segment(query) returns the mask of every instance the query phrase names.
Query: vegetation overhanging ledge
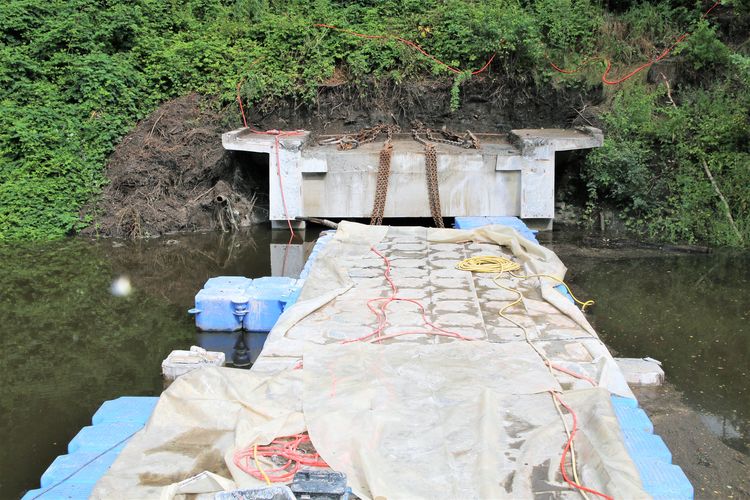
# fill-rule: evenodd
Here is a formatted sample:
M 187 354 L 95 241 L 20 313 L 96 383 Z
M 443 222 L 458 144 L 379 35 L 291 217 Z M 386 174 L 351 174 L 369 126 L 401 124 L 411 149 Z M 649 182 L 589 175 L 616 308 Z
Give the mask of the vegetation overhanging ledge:
M 604 147 L 589 154 L 578 175 L 583 191 L 577 195 L 592 214 L 604 205 L 618 209 L 632 229 L 662 240 L 741 246 L 750 242 L 750 43 L 750 1 L 724 0 L 704 17 L 711 4 L 675 0 L 654 2 L 599 2 L 590 0 L 390 1 L 279 0 L 97 1 L 8 0 L 0 8 L 0 240 L 57 238 L 91 225 L 97 215 L 86 209 L 100 194 L 106 182 L 105 165 L 116 144 L 141 120 L 166 100 L 193 92 L 211 96 L 210 105 L 226 110 L 227 126 L 238 126 L 237 91 L 254 116 L 264 116 L 285 103 L 313 108 L 323 88 L 345 83 L 371 90 L 373 81 L 404 87 L 435 81 L 444 86 L 446 113 L 460 113 L 467 90 L 482 81 L 512 95 L 544 95 L 554 88 L 577 93 L 581 100 L 566 121 L 603 126 L 607 138 Z M 657 57 L 684 33 L 690 33 L 667 57 L 619 85 L 603 85 L 601 75 L 611 64 L 610 79 L 623 75 Z M 365 39 L 340 30 L 379 36 Z M 411 41 L 435 60 L 403 41 Z M 575 69 L 571 75 L 552 66 Z M 471 74 L 491 60 L 484 72 Z

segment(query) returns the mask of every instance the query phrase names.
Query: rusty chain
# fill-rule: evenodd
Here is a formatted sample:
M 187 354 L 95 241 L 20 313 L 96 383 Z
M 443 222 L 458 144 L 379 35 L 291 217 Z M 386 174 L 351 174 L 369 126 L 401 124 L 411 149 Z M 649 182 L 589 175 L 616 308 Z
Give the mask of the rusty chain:
M 417 137 L 423 135 L 426 140 L 430 142 L 450 145 L 467 149 L 480 149 L 480 143 L 478 139 L 471 131 L 467 130 L 462 137 L 448 130 L 444 127 L 436 132 L 441 136 L 435 136 L 435 130 L 426 127 L 422 122 L 416 120 L 412 122 L 413 134 L 418 141 Z
M 430 211 L 436 227 L 444 228 L 440 201 L 439 186 L 437 168 L 437 153 L 434 144 L 428 143 L 424 145 L 425 151 L 425 157 L 426 173 Z
M 415 140 L 423 145 L 425 156 L 426 177 L 430 212 L 436 227 L 444 227 L 441 209 L 437 161 L 437 153 L 434 143 L 439 143 L 469 149 L 479 149 L 480 143 L 476 136 L 468 130 L 463 137 L 449 131 L 444 127 L 438 131 L 428 128 L 422 123 L 415 120 L 412 124 L 412 135 Z M 339 150 L 350 150 L 374 141 L 380 134 L 385 133 L 387 137 L 379 154 L 379 162 L 376 183 L 376 187 L 370 225 L 382 225 L 387 195 L 393 150 L 392 138 L 394 133 L 401 132 L 397 125 L 378 124 L 372 127 L 365 128 L 354 134 L 347 134 L 330 138 L 319 142 L 320 145 L 337 145 Z M 436 131 L 440 136 L 436 136 Z
M 363 128 L 358 132 L 354 134 L 346 134 L 329 138 L 321 141 L 319 141 L 319 145 L 332 145 L 336 144 L 339 150 L 349 150 L 354 149 L 364 144 L 372 142 L 381 134 L 385 132 L 390 137 L 393 133 L 392 129 L 399 127 L 385 124 L 379 124 L 372 127 Z
M 415 140 L 424 146 L 426 174 L 426 176 L 429 204 L 431 215 L 436 226 L 441 228 L 444 227 L 441 208 L 439 192 L 439 184 L 437 170 L 437 153 L 434 145 L 420 135 L 427 135 L 427 130 L 421 122 L 415 121 L 412 130 L 412 135 Z
M 386 129 L 387 137 L 379 155 L 379 163 L 377 175 L 376 188 L 370 225 L 382 225 L 383 216 L 387 197 L 392 155 L 393 150 L 392 139 L 393 134 L 400 131 L 399 126 L 390 126 Z

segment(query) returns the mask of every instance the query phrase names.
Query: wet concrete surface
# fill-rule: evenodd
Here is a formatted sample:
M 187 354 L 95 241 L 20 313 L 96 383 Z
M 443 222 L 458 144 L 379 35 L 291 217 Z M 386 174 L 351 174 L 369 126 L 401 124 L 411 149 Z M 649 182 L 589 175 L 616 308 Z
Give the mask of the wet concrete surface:
M 194 323 L 185 311 L 193 305 L 193 297 L 208 277 L 219 275 L 270 276 L 272 235 L 265 227 L 234 235 L 216 233 L 169 236 L 138 243 L 110 240 L 69 239 L 53 243 L 0 244 L 0 311 L 3 317 L 0 356 L 0 436 L 5 444 L 0 451 L 0 498 L 16 498 L 28 489 L 38 487 L 39 478 L 54 457 L 65 452 L 67 444 L 103 401 L 123 395 L 157 395 L 162 389 L 160 362 L 172 349 L 187 348 L 196 341 Z M 649 356 L 662 360 L 670 387 L 652 395 L 638 393 L 653 422 L 696 487 L 696 498 L 748 497 L 750 421 L 750 394 L 746 383 L 750 365 L 750 333 L 746 326 L 750 305 L 750 256 L 744 254 L 681 255 L 650 251 L 582 247 L 579 237 L 554 232 L 539 239 L 557 252 L 570 269 L 569 280 L 576 295 L 598 300 L 588 316 L 606 343 L 620 356 L 634 357 Z M 134 291 L 126 297 L 113 297 L 109 290 L 113 279 L 127 275 Z M 316 232 L 307 230 L 308 241 Z

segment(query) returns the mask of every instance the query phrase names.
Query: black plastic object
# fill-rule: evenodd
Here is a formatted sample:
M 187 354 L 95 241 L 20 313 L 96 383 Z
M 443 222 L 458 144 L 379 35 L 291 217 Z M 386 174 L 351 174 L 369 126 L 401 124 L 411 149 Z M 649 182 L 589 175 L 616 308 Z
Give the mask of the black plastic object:
M 344 473 L 332 471 L 325 471 L 303 470 L 295 474 L 290 488 L 298 500 L 345 500 L 348 496 L 346 476 Z
M 232 357 L 233 366 L 237 368 L 249 367 L 252 364 L 250 354 L 247 348 L 245 340 L 245 332 L 240 332 Z

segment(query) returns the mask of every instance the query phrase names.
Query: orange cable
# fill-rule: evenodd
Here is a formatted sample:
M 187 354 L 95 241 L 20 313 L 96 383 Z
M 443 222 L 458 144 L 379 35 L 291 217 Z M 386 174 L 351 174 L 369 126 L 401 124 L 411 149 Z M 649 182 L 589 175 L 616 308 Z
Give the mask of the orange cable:
M 553 397 L 571 414 L 573 421 L 572 428 L 561 458 L 560 467 L 565 482 L 577 489 L 596 495 L 605 499 L 606 500 L 613 500 L 613 498 L 596 490 L 580 485 L 569 478 L 565 467 L 567 455 L 572 447 L 573 440 L 578 429 L 577 426 L 577 416 L 573 409 L 564 402 L 556 393 L 552 392 Z
M 463 73 L 463 71 L 446 63 L 424 50 L 420 45 L 415 42 L 398 36 L 382 35 L 370 35 L 361 33 L 327 24 L 314 24 L 313 27 L 324 28 L 342 32 L 354 36 L 367 39 L 392 39 L 397 41 L 416 50 L 433 61 L 444 67 L 455 74 Z M 472 75 L 477 75 L 485 71 L 493 61 L 497 54 L 495 52 L 484 65 L 477 70 L 471 72 Z
M 645 69 L 666 58 L 676 46 L 683 42 L 690 34 L 688 31 L 677 37 L 673 44 L 662 52 L 659 56 L 642 64 L 622 77 L 611 81 L 608 77 L 612 67 L 611 61 L 607 60 L 607 66 L 601 78 L 602 82 L 607 85 L 616 85 L 626 81 Z M 557 71 L 564 74 L 574 74 L 579 72 L 581 68 L 591 62 L 602 58 L 596 57 L 585 60 L 574 69 L 568 70 L 561 68 L 548 59 L 550 66 Z M 718 0 L 707 10 L 703 14 L 700 19 L 704 19 L 722 2 Z

